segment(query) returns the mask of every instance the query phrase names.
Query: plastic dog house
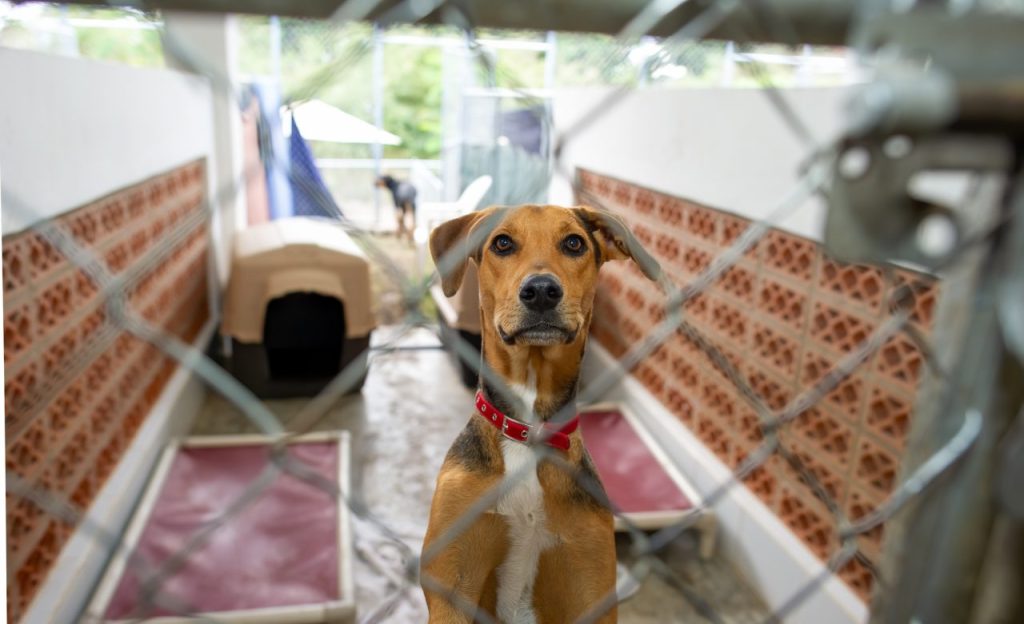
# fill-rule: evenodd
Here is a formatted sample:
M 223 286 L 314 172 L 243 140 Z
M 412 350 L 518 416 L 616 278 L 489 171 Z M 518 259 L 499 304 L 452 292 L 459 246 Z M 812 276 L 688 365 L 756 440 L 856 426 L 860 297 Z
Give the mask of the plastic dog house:
M 258 479 L 270 464 L 270 440 L 263 436 L 219 436 L 188 439 L 165 450 L 126 533 L 124 547 L 112 559 L 83 620 L 90 622 L 146 621 L 167 624 L 203 619 L 241 624 L 352 622 L 355 618 L 350 513 L 342 498 L 287 473 L 279 473 L 248 505 L 209 533 L 207 541 L 184 557 L 182 564 L 167 576 L 156 593 L 156 604 L 145 604 L 146 576 L 167 563 L 188 544 L 193 535 L 215 520 Z M 288 444 L 287 455 L 327 483 L 336 484 L 347 497 L 349 490 L 348 432 L 305 435 Z M 187 606 L 187 614 L 174 614 L 174 605 Z M 129 561 L 126 552 L 137 555 Z
M 229 365 L 233 374 L 259 396 L 269 398 L 313 395 L 368 348 L 371 331 L 375 325 L 371 304 L 370 268 L 365 256 L 338 223 L 322 219 L 297 217 L 277 220 L 249 228 L 236 236 L 230 277 L 224 304 L 223 335 L 230 337 L 232 350 Z

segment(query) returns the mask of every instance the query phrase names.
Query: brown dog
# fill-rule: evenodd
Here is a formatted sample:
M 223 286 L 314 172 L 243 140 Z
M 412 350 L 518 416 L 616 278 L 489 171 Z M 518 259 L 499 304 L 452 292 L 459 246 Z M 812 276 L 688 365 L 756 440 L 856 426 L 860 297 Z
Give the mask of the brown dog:
M 573 416 L 579 373 L 592 312 L 598 269 L 604 261 L 633 258 L 650 279 L 659 279 L 660 269 L 617 218 L 591 209 L 531 205 L 514 208 L 491 208 L 446 222 L 431 232 L 430 250 L 439 267 L 452 266 L 442 277 L 442 288 L 449 297 L 459 288 L 469 257 L 478 265 L 483 359 L 512 392 L 500 390 L 482 378 L 476 412 L 448 452 L 438 477 L 425 541 L 421 577 L 432 622 L 471 622 L 477 609 L 508 624 L 572 622 L 614 595 L 616 576 L 613 518 L 574 420 L 546 423 L 557 414 Z M 478 515 L 473 507 L 508 475 L 514 477 Z M 565 461 L 537 460 L 533 443 L 544 444 Z M 616 612 L 613 601 L 605 604 L 601 622 L 615 622 Z M 450 253 L 462 257 L 452 264 L 441 259 Z

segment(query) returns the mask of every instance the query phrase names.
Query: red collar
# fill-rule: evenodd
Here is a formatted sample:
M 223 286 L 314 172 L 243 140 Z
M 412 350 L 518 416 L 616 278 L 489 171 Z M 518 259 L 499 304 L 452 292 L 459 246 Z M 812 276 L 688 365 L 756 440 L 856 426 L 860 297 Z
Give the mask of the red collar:
M 505 437 L 511 440 L 524 443 L 528 441 L 531 425 L 513 419 L 505 415 L 485 398 L 480 390 L 476 395 L 476 409 L 481 416 L 495 427 L 499 429 Z M 569 435 L 578 428 L 579 416 L 576 416 L 559 428 L 545 423 L 542 427 L 547 433 L 546 443 L 555 448 L 567 451 L 571 445 Z

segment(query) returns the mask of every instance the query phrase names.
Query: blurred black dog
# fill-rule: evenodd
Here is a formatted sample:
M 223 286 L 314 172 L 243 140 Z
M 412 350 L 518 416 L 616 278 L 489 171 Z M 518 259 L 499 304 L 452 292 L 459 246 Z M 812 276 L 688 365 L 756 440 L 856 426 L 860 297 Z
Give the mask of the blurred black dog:
M 417 190 L 411 183 L 397 180 L 389 175 L 383 175 L 376 179 L 376 187 L 387 188 L 392 196 L 396 211 L 396 219 L 398 224 L 397 235 L 399 239 L 404 237 L 413 242 L 413 234 L 416 224 L 416 200 Z M 407 219 L 411 221 L 411 225 L 406 224 Z

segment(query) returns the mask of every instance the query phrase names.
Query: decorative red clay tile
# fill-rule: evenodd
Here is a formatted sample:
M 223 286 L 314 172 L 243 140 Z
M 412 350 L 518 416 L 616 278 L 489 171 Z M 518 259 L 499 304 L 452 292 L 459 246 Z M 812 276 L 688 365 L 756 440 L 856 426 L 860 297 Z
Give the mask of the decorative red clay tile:
M 624 287 L 621 279 L 608 267 L 599 274 L 599 284 L 608 290 L 612 297 L 617 297 L 621 295 Z
M 766 236 L 762 242 L 763 251 L 761 255 L 762 265 L 772 270 L 802 281 L 809 281 L 812 277 L 819 253 L 817 244 L 813 242 L 788 233 L 777 230 L 771 230 Z
M 619 206 L 624 208 L 630 206 L 632 202 L 633 188 L 629 183 L 620 181 L 614 181 L 612 184 L 612 198 Z
M 819 343 L 843 353 L 847 353 L 852 351 L 867 339 L 874 327 L 872 322 L 847 312 L 842 311 L 822 302 L 816 302 L 810 320 L 810 335 Z
M 684 318 L 699 325 L 702 329 L 706 328 L 710 304 L 709 298 L 707 294 L 701 294 L 688 300 L 683 307 L 684 313 Z
M 643 224 L 638 224 L 632 227 L 632 230 L 634 234 L 643 247 L 648 250 L 656 250 L 655 245 L 656 235 L 651 228 Z
M 881 375 L 896 383 L 911 392 L 915 391 L 918 383 L 924 362 L 924 358 L 915 344 L 904 335 L 897 335 L 888 341 L 879 351 L 875 359 L 875 369 L 877 375 Z
M 899 467 L 899 459 L 893 452 L 886 449 L 862 435 L 859 445 L 856 451 L 856 458 L 853 470 L 854 479 L 875 496 L 887 496 L 891 491 L 895 483 Z
M 4 240 L 5 300 L 14 292 L 32 282 L 41 288 L 24 307 L 9 305 L 5 321 L 5 361 L 10 375 L 5 381 L 8 436 L 7 470 L 32 478 L 85 509 L 108 473 L 114 468 L 174 368 L 174 363 L 151 347 L 123 335 L 87 367 L 79 379 L 48 397 L 48 405 L 29 405 L 42 378 L 58 378 L 67 363 L 84 349 L 92 349 L 103 334 L 105 314 L 93 282 L 37 234 L 25 233 Z M 195 163 L 57 218 L 80 243 L 100 247 L 113 270 L 123 270 L 149 252 L 154 232 L 165 235 L 201 206 L 203 164 Z M 207 315 L 205 227 L 199 226 L 132 289 L 133 304 L 145 299 L 164 329 L 181 335 L 195 335 Z M 18 559 L 9 559 L 9 595 L 17 601 L 10 613 L 21 613 L 28 604 L 71 531 L 63 525 L 32 523 L 33 514 L 8 500 L 8 548 Z
M 89 341 L 97 334 L 106 322 L 106 311 L 101 307 L 89 314 L 78 326 L 79 334 L 79 344 L 84 346 Z
M 886 286 L 882 270 L 876 267 L 861 265 L 845 264 L 826 258 L 822 262 L 818 283 L 823 290 L 842 296 L 845 301 L 861 305 L 870 312 L 878 312 L 881 306 L 883 294 Z
M 667 406 L 674 415 L 688 427 L 692 427 L 694 420 L 694 406 L 690 399 L 681 390 L 670 387 L 667 392 Z
M 33 535 L 39 532 L 48 520 L 43 511 L 36 505 L 17 496 L 7 495 L 6 499 L 7 519 L 7 552 L 9 561 L 22 559 L 26 553 L 27 541 Z
M 840 356 L 854 348 L 876 327 L 879 311 L 894 306 L 897 286 L 915 282 L 913 321 L 927 329 L 934 313 L 936 287 L 933 278 L 898 269 L 886 274 L 873 267 L 850 266 L 823 259 L 818 244 L 775 229 L 705 293 L 688 302 L 684 315 L 745 374 L 753 388 L 776 411 L 820 379 Z M 891 340 L 871 361 L 779 433 L 784 443 L 846 512 L 856 516 L 883 498 L 893 485 L 922 361 L 914 345 L 902 337 Z M 703 348 L 677 331 L 636 370 L 635 375 L 726 464 L 735 467 L 763 441 L 758 416 Z M 619 181 L 580 171 L 580 181 L 614 202 L 643 245 L 660 260 L 667 274 L 681 286 L 708 267 L 710 262 L 750 226 L 748 220 Z M 612 263 L 601 272 L 592 334 L 617 357 L 664 317 L 664 297 L 651 288 L 634 265 Z M 833 517 L 796 472 L 776 455 L 748 476 L 747 486 L 770 507 L 823 559 L 838 547 Z M 859 563 L 844 568 L 841 576 L 864 597 L 870 589 L 871 573 Z M 868 552 L 879 543 L 879 529 L 859 542 Z
M 5 303 L 4 310 L 4 361 L 7 362 L 18 357 L 28 349 L 34 337 L 34 321 L 31 309 L 31 304 L 17 307 Z
M 39 372 L 39 365 L 35 362 L 30 361 L 24 368 L 12 376 L 5 375 L 5 391 L 6 421 L 11 424 L 24 420 L 25 416 L 22 412 L 24 411 L 26 402 L 33 392 L 40 381 Z
M 30 281 L 37 281 L 53 273 L 57 267 L 64 262 L 64 256 L 39 234 L 27 234 L 27 249 L 25 260 Z
M 646 310 L 646 302 L 643 294 L 639 289 L 632 286 L 627 286 L 625 292 L 625 300 L 631 311 Z
M 853 422 L 858 421 L 866 392 L 863 372 L 858 371 L 843 381 L 825 397 L 826 404 L 838 410 Z M 837 356 L 826 356 L 817 350 L 807 349 L 804 354 L 800 379 L 801 388 L 811 388 L 826 375 L 838 360 Z
M 23 239 L 17 239 L 4 243 L 2 256 L 3 260 L 3 279 L 5 295 L 11 295 L 23 287 L 28 282 L 27 253 L 27 241 Z
M 641 363 L 634 371 L 635 376 L 643 383 L 647 390 L 656 396 L 661 394 L 664 390 L 665 382 L 660 372 L 655 367 L 645 363 Z
M 657 235 L 653 248 L 653 252 L 659 261 L 666 264 L 671 264 L 677 262 L 682 252 L 682 243 L 675 235 L 667 233 L 663 233 Z
M 768 276 L 761 276 L 756 302 L 759 312 L 765 313 L 788 326 L 798 333 L 802 332 L 805 326 L 808 312 L 808 298 L 806 294 L 788 286 L 776 279 Z
M 801 440 L 802 444 L 809 448 L 817 454 L 831 461 L 834 465 L 844 468 L 851 463 L 853 451 L 853 430 L 850 425 L 826 410 L 816 407 L 812 407 L 789 424 L 787 431 Z
M 747 304 L 753 303 L 756 279 L 755 274 L 751 271 L 738 265 L 736 265 L 724 272 L 717 285 L 718 290 L 723 291 Z
M 633 210 L 637 213 L 643 215 L 650 215 L 655 211 L 656 203 L 656 199 L 653 192 L 645 189 L 637 189 L 633 197 Z
M 6 455 L 6 469 L 11 472 L 27 478 L 41 468 L 46 446 L 46 436 L 39 425 L 33 425 L 8 447 Z
M 896 393 L 887 391 L 876 387 L 872 389 L 871 397 L 865 411 L 864 423 L 882 439 L 889 443 L 895 448 L 903 450 L 912 417 L 913 404 L 911 400 Z
M 820 558 L 824 560 L 838 547 L 834 521 L 824 506 L 818 501 L 787 484 L 782 484 L 780 489 L 777 510 L 778 515 L 803 542 Z
M 691 275 L 696 275 L 704 271 L 710 264 L 713 258 L 710 254 L 696 247 L 691 246 L 687 246 L 682 250 L 681 262 L 681 266 L 685 271 Z
M 718 212 L 701 206 L 691 204 L 686 211 L 685 222 L 685 228 L 688 233 L 697 238 L 710 243 L 717 243 L 719 239 L 718 232 Z
M 687 357 L 679 353 L 678 350 L 673 349 L 670 366 L 672 378 L 681 383 L 683 387 L 695 392 L 700 389 L 700 375 L 695 364 L 689 361 Z
M 857 560 L 855 559 L 851 561 L 838 572 L 840 577 L 864 602 L 869 603 L 871 599 L 871 593 L 874 582 L 874 577 L 870 570 Z
M 801 471 L 784 459 L 784 463 L 788 464 L 786 469 L 793 484 L 799 483 L 808 496 L 817 497 L 818 493 L 815 489 L 814 481 L 823 489 L 825 494 L 834 502 L 842 501 L 845 497 L 847 488 L 847 483 L 843 476 L 844 472 L 841 468 L 832 464 L 811 452 L 804 443 L 790 434 L 786 436 L 782 443 L 784 447 L 803 466 Z
M 762 431 L 761 419 L 745 401 L 742 397 L 737 399 L 741 405 L 739 409 L 739 416 L 736 420 L 736 424 L 737 428 L 736 433 L 739 439 L 746 443 L 748 450 L 752 450 L 757 445 L 761 444 L 764 438 Z
M 47 414 L 49 418 L 49 426 L 51 430 L 57 433 L 59 437 L 63 438 L 79 424 L 83 411 L 87 406 L 87 398 L 91 395 L 83 391 L 82 382 L 76 382 L 64 390 L 51 404 L 47 410 Z
M 881 505 L 884 499 L 859 488 L 851 486 L 844 511 L 850 521 L 857 521 L 862 519 Z M 877 557 L 881 552 L 883 532 L 883 525 L 880 525 L 858 537 L 858 543 L 868 556 Z
M 707 372 L 713 371 L 730 390 L 736 390 L 729 368 L 716 357 L 712 357 L 710 350 L 705 353 L 702 348 L 699 360 L 701 369 Z M 742 371 L 745 357 L 738 351 L 721 341 L 711 340 L 711 345 L 736 373 Z
M 758 363 L 768 367 L 772 371 L 786 379 L 795 380 L 796 378 L 798 360 L 800 355 L 800 345 L 797 340 L 764 324 L 755 323 L 751 326 L 748 343 L 752 354 L 756 356 Z
M 69 279 L 55 283 L 37 297 L 36 320 L 41 333 L 47 332 L 62 324 L 74 310 L 73 291 L 73 280 Z
M 746 341 L 749 316 L 748 312 L 719 298 L 709 299 L 709 308 L 707 316 L 711 326 L 718 335 L 727 339 L 738 345 L 744 345 Z
M 743 481 L 744 485 L 771 509 L 775 504 L 775 496 L 778 490 L 778 482 L 772 473 L 764 467 L 759 467 L 750 472 L 749 476 Z
M 721 424 L 721 419 L 706 416 L 702 413 L 698 417 L 694 432 L 701 441 L 722 461 L 728 465 L 732 463 L 733 447 L 732 441 Z
M 657 205 L 657 215 L 660 222 L 669 227 L 674 227 L 679 226 L 684 222 L 685 205 L 683 200 L 667 196 L 658 196 Z
M 910 319 L 925 329 L 930 329 L 934 318 L 935 306 L 937 301 L 940 284 L 934 277 L 905 270 L 899 269 L 894 272 L 894 285 L 887 294 L 887 305 L 891 311 L 908 306 L 912 310 Z
M 728 430 L 735 429 L 735 418 L 738 412 L 735 396 L 732 390 L 707 376 L 701 384 L 700 401 L 702 409 L 702 417 L 715 420 L 719 425 Z
M 725 213 L 721 213 L 720 218 L 722 225 L 721 230 L 720 243 L 725 246 L 731 246 L 750 225 L 750 221 L 746 219 Z

